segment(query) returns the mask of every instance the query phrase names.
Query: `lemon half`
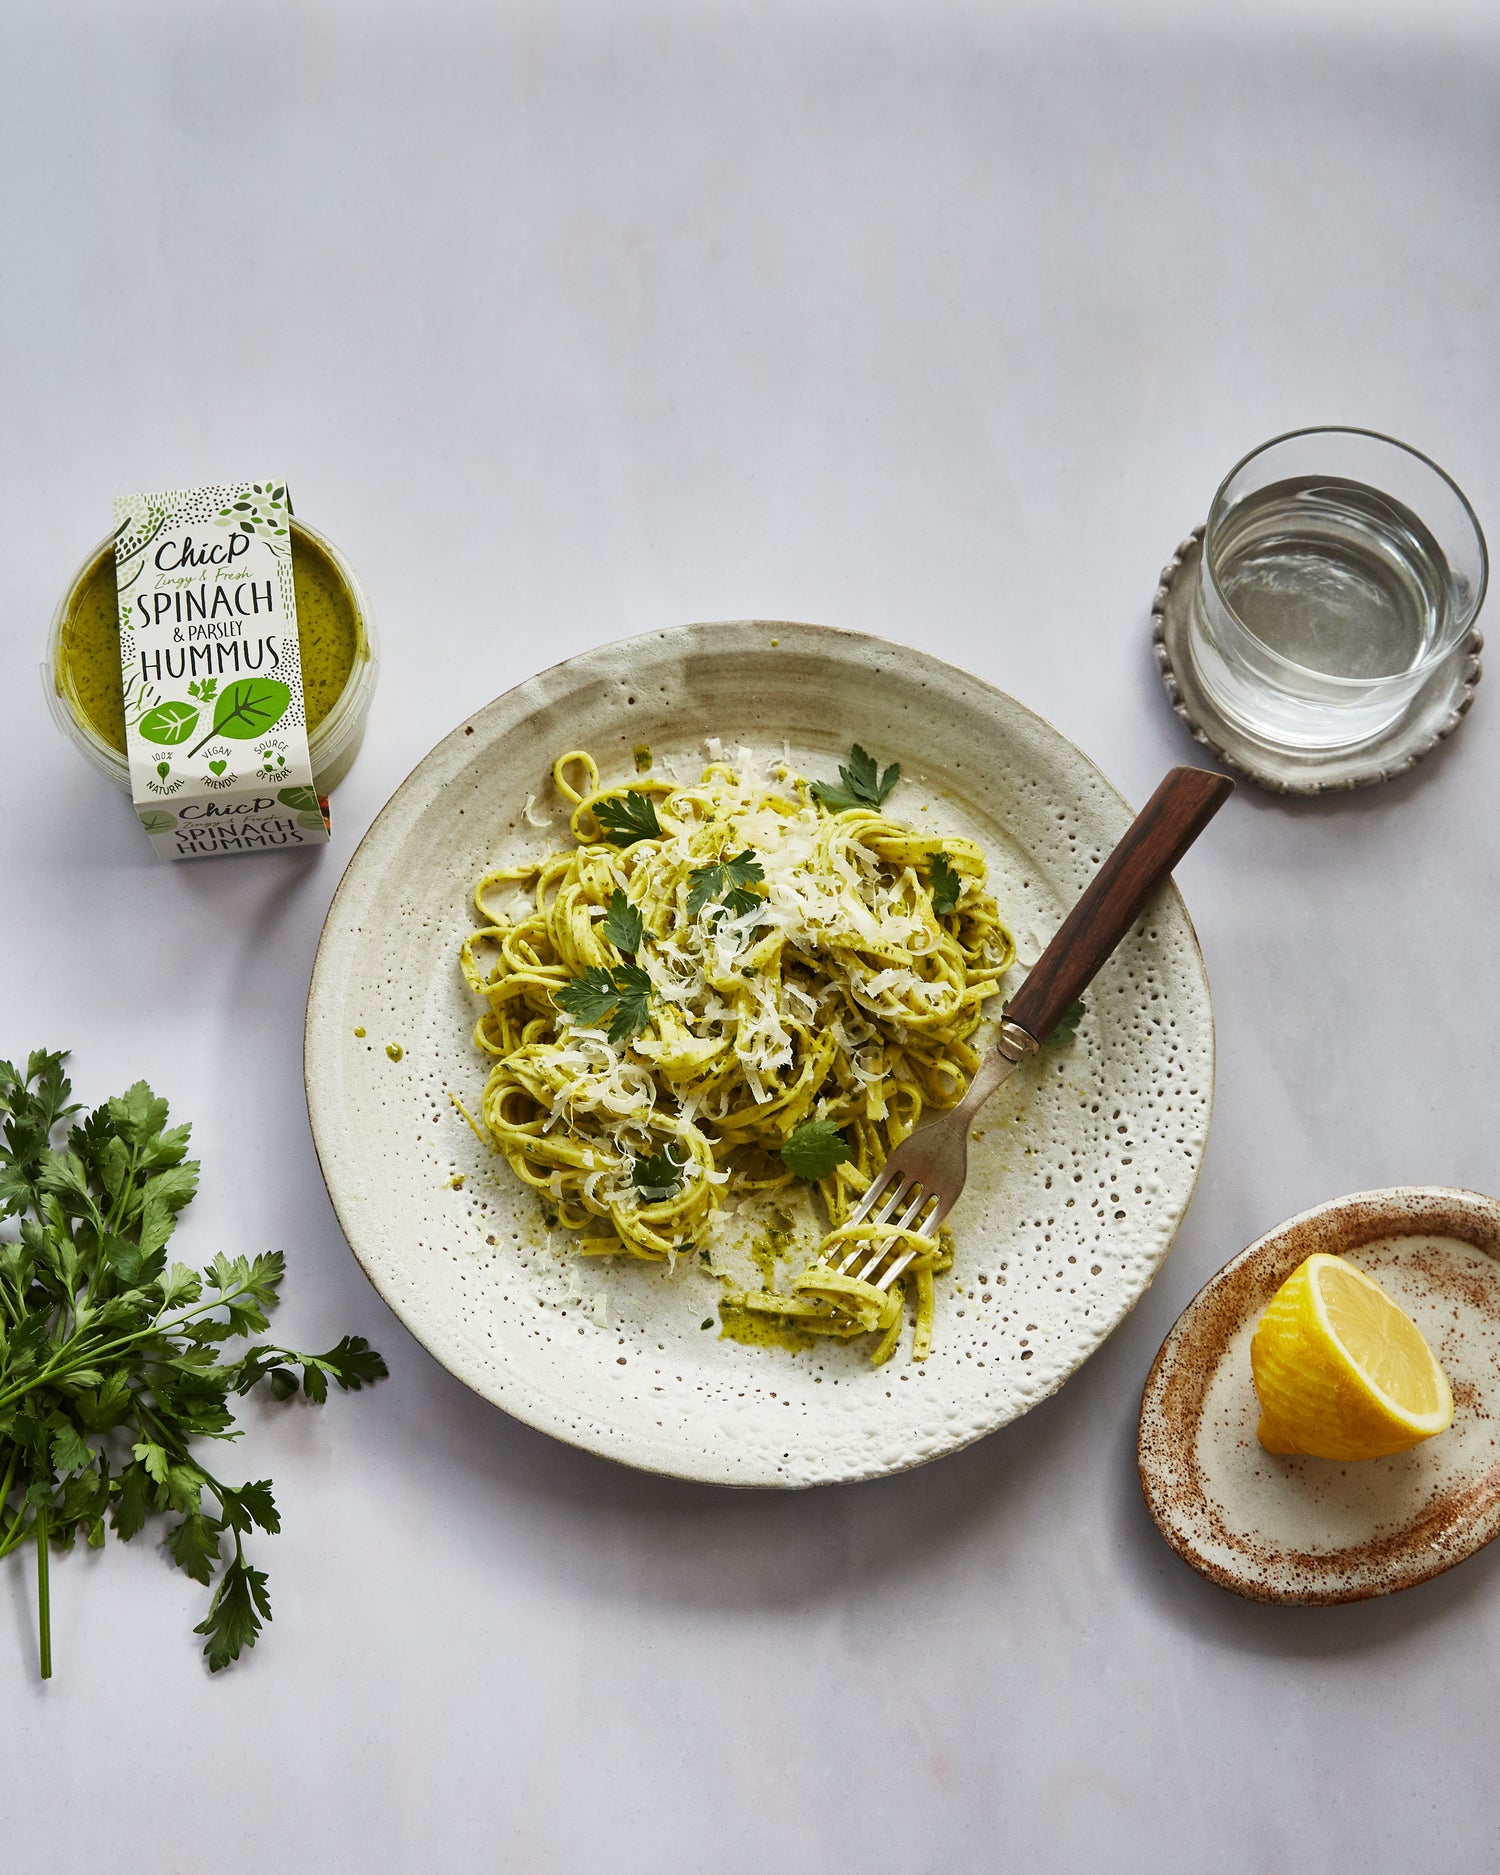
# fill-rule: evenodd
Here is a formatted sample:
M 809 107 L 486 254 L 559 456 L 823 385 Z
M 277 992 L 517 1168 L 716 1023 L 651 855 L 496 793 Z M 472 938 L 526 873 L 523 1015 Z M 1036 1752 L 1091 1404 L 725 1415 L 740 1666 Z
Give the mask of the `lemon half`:
M 1318 1253 L 1306 1259 L 1277 1291 L 1254 1332 L 1250 1359 L 1262 1413 L 1258 1429 L 1259 1442 L 1268 1452 L 1342 1459 L 1371 1458 L 1401 1452 L 1447 1429 L 1453 1418 L 1453 1402 L 1448 1380 L 1417 1327 L 1376 1282 L 1340 1256 Z

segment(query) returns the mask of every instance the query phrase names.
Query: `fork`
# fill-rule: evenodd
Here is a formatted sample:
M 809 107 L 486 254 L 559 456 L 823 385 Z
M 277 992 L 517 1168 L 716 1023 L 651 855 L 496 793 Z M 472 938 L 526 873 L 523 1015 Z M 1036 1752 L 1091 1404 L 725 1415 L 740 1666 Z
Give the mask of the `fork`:
M 1123 939 L 1156 890 L 1234 789 L 1231 779 L 1208 771 L 1179 767 L 1170 771 L 1095 875 L 1008 1006 L 994 1046 L 982 1060 L 962 1100 L 952 1110 L 911 1134 L 891 1155 L 847 1221 L 850 1227 L 866 1222 L 909 1230 L 930 1241 L 962 1192 L 966 1177 L 969 1127 L 973 1117 L 1020 1062 L 1038 1049 Z M 908 1246 L 876 1279 L 874 1273 L 891 1253 L 891 1243 L 856 1245 L 833 1267 L 887 1291 L 920 1251 L 907 1240 Z

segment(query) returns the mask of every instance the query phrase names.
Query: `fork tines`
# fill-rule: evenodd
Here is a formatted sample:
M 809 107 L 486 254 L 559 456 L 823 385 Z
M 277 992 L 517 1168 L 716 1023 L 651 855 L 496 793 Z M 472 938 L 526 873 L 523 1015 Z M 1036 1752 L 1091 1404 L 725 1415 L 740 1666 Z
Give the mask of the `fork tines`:
M 913 1229 L 925 1237 L 933 1237 L 946 1207 L 916 1179 L 905 1177 L 887 1164 L 849 1217 L 849 1225 L 867 1223 Z M 904 1270 L 918 1252 L 909 1245 L 876 1282 L 873 1274 L 894 1251 L 891 1243 L 878 1244 L 873 1247 L 855 1243 L 835 1266 L 843 1274 L 855 1274 L 860 1281 L 874 1282 L 877 1288 L 886 1289 Z M 856 1271 L 854 1266 L 865 1256 L 868 1260 Z

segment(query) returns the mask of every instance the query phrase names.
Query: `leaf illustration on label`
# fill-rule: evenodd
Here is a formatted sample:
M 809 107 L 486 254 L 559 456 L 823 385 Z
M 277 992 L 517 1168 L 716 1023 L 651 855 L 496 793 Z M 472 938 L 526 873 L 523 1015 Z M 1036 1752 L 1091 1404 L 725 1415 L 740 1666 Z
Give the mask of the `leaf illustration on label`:
M 325 830 L 325 823 L 320 813 L 300 813 L 297 817 L 297 824 L 302 828 L 313 831 L 320 831 Z
M 154 811 L 139 815 L 142 828 L 150 835 L 157 835 L 169 831 L 177 825 L 175 816 L 164 812 Z
M 234 682 L 217 698 L 213 727 L 188 753 L 192 756 L 216 735 L 231 739 L 250 739 L 261 735 L 281 719 L 291 701 L 291 692 L 286 684 L 272 678 L 252 678 Z
M 304 812 L 320 812 L 320 806 L 316 790 L 311 787 L 292 787 L 279 790 L 277 796 L 278 801 L 287 807 Z
M 173 746 L 184 742 L 196 729 L 199 719 L 199 710 L 195 707 L 183 701 L 172 701 L 162 704 L 146 713 L 137 726 L 142 737 L 157 745 Z

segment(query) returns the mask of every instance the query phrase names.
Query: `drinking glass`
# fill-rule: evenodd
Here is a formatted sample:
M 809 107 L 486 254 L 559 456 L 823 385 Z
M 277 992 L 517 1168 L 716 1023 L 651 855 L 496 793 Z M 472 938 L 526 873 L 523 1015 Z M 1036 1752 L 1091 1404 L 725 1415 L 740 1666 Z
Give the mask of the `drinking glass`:
M 1314 751 L 1352 748 L 1375 738 L 1396 723 L 1440 665 L 1461 647 L 1481 606 L 1488 579 L 1483 533 L 1469 503 L 1450 477 L 1423 454 L 1379 433 L 1351 428 L 1318 428 L 1280 435 L 1243 457 L 1217 490 L 1206 527 L 1188 645 L 1201 682 L 1219 709 L 1245 733 L 1268 746 Z

